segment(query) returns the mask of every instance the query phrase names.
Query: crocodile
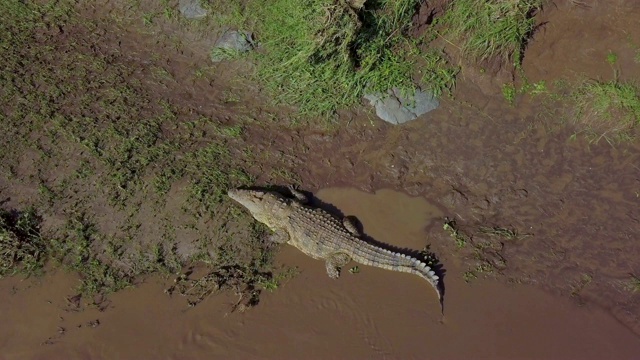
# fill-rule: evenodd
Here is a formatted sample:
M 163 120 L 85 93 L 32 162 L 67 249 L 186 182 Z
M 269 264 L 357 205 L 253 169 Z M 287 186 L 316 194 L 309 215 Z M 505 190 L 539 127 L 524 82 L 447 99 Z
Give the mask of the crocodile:
M 362 234 L 348 217 L 341 220 L 323 209 L 310 205 L 307 196 L 293 187 L 289 187 L 292 198 L 275 191 L 247 189 L 232 189 L 228 191 L 228 196 L 246 208 L 256 220 L 264 224 L 272 230 L 271 240 L 292 245 L 313 259 L 324 260 L 329 277 L 335 279 L 339 277 L 341 268 L 353 260 L 360 264 L 389 270 L 415 274 L 428 281 L 436 292 L 443 312 L 443 299 L 439 276 L 424 262 L 411 256 L 380 247 L 364 240 Z

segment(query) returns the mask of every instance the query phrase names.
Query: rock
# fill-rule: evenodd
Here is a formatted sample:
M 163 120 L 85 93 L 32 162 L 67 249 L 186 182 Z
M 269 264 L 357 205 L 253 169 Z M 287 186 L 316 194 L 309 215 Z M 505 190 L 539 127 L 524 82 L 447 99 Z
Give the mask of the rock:
M 247 52 L 253 49 L 255 44 L 252 33 L 243 31 L 227 30 L 218 40 L 215 44 L 211 53 L 211 60 L 214 62 L 218 62 L 232 58 L 239 53 Z
M 393 124 L 401 124 L 415 119 L 419 116 L 435 109 L 439 106 L 439 101 L 430 93 L 417 89 L 413 96 L 404 97 L 396 87 L 388 91 L 384 94 L 380 93 L 371 93 L 364 96 L 375 108 L 377 116 L 383 120 Z
M 207 16 L 207 10 L 202 7 L 199 0 L 179 0 L 179 10 L 184 17 L 188 19 L 199 19 Z

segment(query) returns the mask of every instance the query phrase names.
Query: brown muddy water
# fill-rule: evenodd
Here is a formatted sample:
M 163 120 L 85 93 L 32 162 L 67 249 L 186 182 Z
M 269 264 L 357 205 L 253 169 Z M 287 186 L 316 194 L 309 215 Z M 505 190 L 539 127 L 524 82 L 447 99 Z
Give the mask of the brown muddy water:
M 273 293 L 266 293 L 257 307 L 243 313 L 228 313 L 235 299 L 231 294 L 213 296 L 194 308 L 188 308 L 184 299 L 162 294 L 170 281 L 154 278 L 137 287 L 110 296 L 100 309 L 85 306 L 78 309 L 66 299 L 72 294 L 76 279 L 59 271 L 38 279 L 5 279 L 0 281 L 0 359 L 198 359 L 202 358 L 347 359 L 517 359 L 534 358 L 557 359 L 633 359 L 640 355 L 640 338 L 599 308 L 589 305 L 580 307 L 568 299 L 555 297 L 532 287 L 521 285 L 508 286 L 491 280 L 478 279 L 469 284 L 463 282 L 460 264 L 445 263 L 445 317 L 441 317 L 436 296 L 425 281 L 414 276 L 361 266 L 359 273 L 353 274 L 345 270 L 339 280 L 328 279 L 323 262 L 310 259 L 290 246 L 282 246 L 277 261 L 298 268 L 300 273 Z M 424 229 L 442 225 L 440 210 L 424 200 L 385 190 L 370 194 L 350 189 L 325 189 L 316 194 L 322 201 L 335 206 L 346 215 L 354 215 L 359 218 L 367 235 L 392 245 L 420 250 L 428 243 Z

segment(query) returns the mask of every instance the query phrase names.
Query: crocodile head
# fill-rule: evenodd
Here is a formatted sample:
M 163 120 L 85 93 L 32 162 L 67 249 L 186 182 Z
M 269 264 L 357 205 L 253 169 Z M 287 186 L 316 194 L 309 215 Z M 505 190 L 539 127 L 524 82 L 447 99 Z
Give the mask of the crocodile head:
M 286 198 L 279 193 L 268 191 L 241 189 L 232 189 L 228 191 L 228 196 L 245 207 L 252 215 L 255 219 L 263 223 L 274 230 L 280 227 L 280 219 L 287 215 L 283 205 L 287 204 Z

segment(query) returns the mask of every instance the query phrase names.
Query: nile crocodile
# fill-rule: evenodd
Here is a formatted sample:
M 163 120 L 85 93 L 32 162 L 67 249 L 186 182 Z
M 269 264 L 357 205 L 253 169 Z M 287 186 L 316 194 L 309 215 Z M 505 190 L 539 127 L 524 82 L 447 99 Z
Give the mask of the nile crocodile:
M 386 249 L 364 241 L 358 230 L 347 217 L 341 221 L 323 209 L 310 206 L 306 196 L 293 188 L 289 188 L 294 198 L 286 197 L 278 192 L 242 189 L 229 190 L 228 196 L 248 209 L 254 218 L 267 226 L 274 232 L 271 240 L 281 243 L 288 243 L 314 259 L 325 259 L 327 273 L 332 278 L 337 279 L 340 273 L 340 269 L 352 260 L 360 264 L 391 270 L 415 274 L 428 281 L 437 293 L 441 306 L 443 305 L 442 293 L 439 284 L 439 277 L 428 265 L 413 257 Z

